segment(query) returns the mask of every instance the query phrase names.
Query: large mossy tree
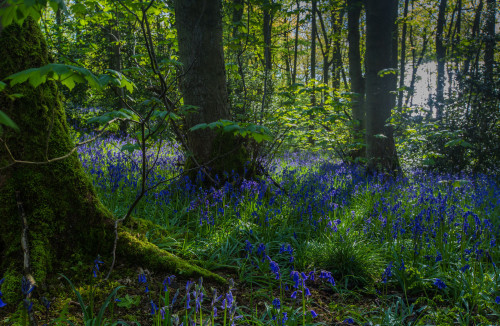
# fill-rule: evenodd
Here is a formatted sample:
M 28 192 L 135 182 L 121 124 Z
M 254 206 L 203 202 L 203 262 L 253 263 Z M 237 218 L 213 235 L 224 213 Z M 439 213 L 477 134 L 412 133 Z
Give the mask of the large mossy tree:
M 71 257 L 85 257 L 91 259 L 99 254 L 109 258 L 115 238 L 115 218 L 100 202 L 90 180 L 85 174 L 76 152 L 63 159 L 47 163 L 51 159 L 64 156 L 74 149 L 57 87 L 53 82 L 44 83 L 35 88 L 26 82 L 0 93 L 0 108 L 19 126 L 20 132 L 4 129 L 1 135 L 0 164 L 0 275 L 6 277 L 1 289 L 7 302 L 19 301 L 22 275 L 30 272 L 37 283 L 43 283 L 51 272 L 61 272 L 62 264 L 77 260 Z M 44 38 L 38 25 L 32 18 L 27 18 L 22 25 L 13 24 L 0 29 L 0 80 L 21 70 L 40 67 L 49 63 L 49 56 Z M 131 263 L 149 268 L 189 275 L 199 275 L 218 280 L 223 280 L 214 274 L 191 265 L 145 241 L 139 239 L 120 227 L 117 254 Z M 23 264 L 24 256 L 21 247 L 21 235 L 25 226 L 20 215 L 25 216 L 28 228 L 28 247 L 30 251 L 31 271 L 26 271 Z M 12 158 L 16 160 L 41 163 L 15 163 Z M 8 97 L 6 94 L 22 94 L 22 97 Z M 19 212 L 21 206 L 24 213 Z

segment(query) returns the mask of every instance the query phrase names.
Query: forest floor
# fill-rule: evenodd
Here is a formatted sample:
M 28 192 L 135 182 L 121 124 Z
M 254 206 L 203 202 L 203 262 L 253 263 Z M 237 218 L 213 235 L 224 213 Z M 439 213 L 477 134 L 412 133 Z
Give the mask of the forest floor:
M 155 228 L 135 233 L 138 237 L 193 263 L 233 280 L 234 284 L 218 284 L 208 280 L 190 279 L 168 272 L 150 271 L 147 266 L 125 266 L 119 261 L 109 281 L 102 280 L 110 263 L 108 257 L 85 260 L 75 256 L 76 263 L 60 271 L 75 283 L 74 292 L 62 275 L 51 275 L 44 290 L 48 301 L 34 300 L 32 310 L 40 323 L 65 324 L 64 320 L 80 325 L 99 317 L 99 310 L 105 307 L 106 324 L 122 322 L 144 325 L 198 324 L 237 325 L 487 325 L 499 324 L 500 304 L 499 274 L 495 262 L 499 261 L 500 251 L 496 242 L 500 232 L 500 184 L 498 176 L 465 173 L 449 174 L 413 169 L 394 179 L 378 176 L 367 177 L 359 167 L 337 163 L 321 153 L 285 153 L 282 157 L 267 163 L 277 187 L 268 179 L 230 183 L 208 189 L 184 177 L 167 183 L 150 192 L 133 212 L 134 217 L 154 222 Z M 132 140 L 111 137 L 80 148 L 80 158 L 103 202 L 116 216 L 122 216 L 137 194 L 140 175 L 138 153 L 120 149 Z M 148 155 L 150 163 L 157 162 L 146 181 L 149 186 L 164 181 L 181 171 L 182 154 L 175 144 L 162 144 L 152 148 Z M 16 304 L 9 303 L 0 310 L 0 322 L 9 325 Z M 82 308 L 75 291 L 79 293 L 86 310 Z M 228 180 L 238 180 L 238 175 L 230 174 Z M 113 289 L 122 286 L 114 295 Z

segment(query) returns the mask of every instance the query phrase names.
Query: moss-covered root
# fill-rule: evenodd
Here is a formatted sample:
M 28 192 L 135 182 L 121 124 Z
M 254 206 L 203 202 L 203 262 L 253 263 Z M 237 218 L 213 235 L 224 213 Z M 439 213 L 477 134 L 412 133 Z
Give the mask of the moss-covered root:
M 161 271 L 165 271 L 189 277 L 197 277 L 201 276 L 205 279 L 214 281 L 223 284 L 227 284 L 227 280 L 220 276 L 203 268 L 193 265 L 182 259 L 166 251 L 159 248 L 155 245 L 146 241 L 141 240 L 135 237 L 128 232 L 121 230 L 119 233 L 119 238 L 117 246 L 117 255 L 126 258 L 126 260 L 143 266 L 153 270 Z

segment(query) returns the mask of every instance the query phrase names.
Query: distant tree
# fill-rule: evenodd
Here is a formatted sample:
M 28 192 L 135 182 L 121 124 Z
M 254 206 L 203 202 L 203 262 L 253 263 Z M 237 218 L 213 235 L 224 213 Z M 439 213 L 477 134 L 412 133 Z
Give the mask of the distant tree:
M 351 91 L 353 93 L 352 98 L 353 137 L 353 139 L 356 143 L 363 142 L 365 128 L 366 116 L 364 107 L 365 93 L 365 81 L 362 74 L 362 63 L 360 47 L 360 18 L 363 5 L 363 0 L 347 0 L 348 48 L 349 70 L 350 85 Z M 352 156 L 359 157 L 365 157 L 365 148 L 357 148 L 356 153 Z
M 399 164 L 394 141 L 392 127 L 387 125 L 387 121 L 395 104 L 395 96 L 391 93 L 396 91 L 396 79 L 394 61 L 392 57 L 393 49 L 393 27 L 396 19 L 393 7 L 397 5 L 397 0 L 366 0 L 365 6 L 366 10 L 366 52 L 365 56 L 366 72 L 366 135 L 368 166 L 370 170 L 394 172 L 399 170 Z
M 438 121 L 441 121 L 443 117 L 444 101 L 445 68 L 445 63 L 446 49 L 444 43 L 444 29 L 446 20 L 445 17 L 447 5 L 447 0 L 440 0 L 439 7 L 435 41 L 436 43 L 437 78 L 435 106 L 436 108 L 436 117 Z
M 181 76 L 180 88 L 183 96 L 184 104 L 199 107 L 196 112 L 188 114 L 186 118 L 186 127 L 191 128 L 202 123 L 210 123 L 222 119 L 231 120 L 226 81 L 222 34 L 221 0 L 176 0 L 175 5 L 176 26 L 178 34 L 179 58 L 183 65 Z M 188 133 L 188 145 L 190 152 L 186 163 L 188 168 L 200 166 L 208 173 L 213 176 L 217 174 L 222 178 L 224 170 L 230 173 L 233 170 L 242 173 L 248 156 L 241 140 L 228 134 L 223 135 L 209 129 L 199 129 Z

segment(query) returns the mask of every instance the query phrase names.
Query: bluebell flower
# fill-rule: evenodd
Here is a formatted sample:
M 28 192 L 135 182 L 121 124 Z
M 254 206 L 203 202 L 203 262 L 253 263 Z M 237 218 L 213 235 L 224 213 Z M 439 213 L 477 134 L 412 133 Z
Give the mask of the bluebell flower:
M 291 298 L 296 299 L 297 293 L 297 291 L 294 291 L 291 296 Z
M 155 315 L 156 313 L 159 309 L 157 305 L 153 302 L 153 300 L 150 301 L 151 309 L 151 315 Z
M 317 317 L 317 313 L 313 310 L 310 310 L 310 312 L 313 318 L 316 318 Z
M 217 317 L 217 307 L 213 307 L 214 316 Z
M 288 320 L 287 312 L 283 312 L 283 317 L 281 323 L 282 326 L 283 326 L 285 325 L 287 320 Z
M 99 272 L 99 264 L 103 264 L 104 262 L 99 260 L 99 256 L 98 258 L 94 260 L 94 266 L 92 271 L 93 273 L 93 277 L 96 278 L 97 276 L 97 272 Z
M 495 299 L 496 304 L 500 304 L 500 296 L 497 296 Z
M 187 292 L 186 300 L 186 304 L 185 308 L 188 309 L 192 308 L 190 306 L 190 292 Z
M 233 296 L 231 291 L 230 291 L 226 294 L 227 306 L 229 308 L 231 308 L 233 304 L 233 300 L 234 302 Z
M 438 278 L 437 277 L 434 283 L 434 285 L 438 287 L 438 289 L 442 289 L 446 288 L 446 284 L 441 280 Z
M 470 265 L 468 264 L 467 264 L 462 267 L 461 268 L 461 272 L 463 273 L 468 270 L 470 269 Z
M 404 261 L 405 260 L 401 259 L 401 265 L 399 269 L 400 271 L 404 271 L 406 269 L 404 263 Z
M 4 302 L 3 301 L 0 296 L 0 308 L 2 308 L 6 306 L 7 304 Z
M 348 318 L 344 320 L 343 323 L 352 324 L 354 324 L 354 320 L 352 318 Z
M 435 259 L 436 262 L 442 261 L 442 259 L 443 261 L 442 256 L 441 254 L 438 250 L 437 255 Z
M 310 290 L 308 289 L 310 288 L 305 287 L 304 290 L 305 290 L 305 294 L 306 296 L 310 296 L 311 294 Z
M 275 309 L 280 309 L 281 305 L 280 299 L 279 298 L 275 298 L 272 302 L 273 305 Z

